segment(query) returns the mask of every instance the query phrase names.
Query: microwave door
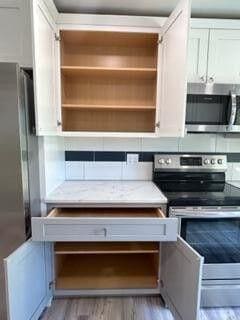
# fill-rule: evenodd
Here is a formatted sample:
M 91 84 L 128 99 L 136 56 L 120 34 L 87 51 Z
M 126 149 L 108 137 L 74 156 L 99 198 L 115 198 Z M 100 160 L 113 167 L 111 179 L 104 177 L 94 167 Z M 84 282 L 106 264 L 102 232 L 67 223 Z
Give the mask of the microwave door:
M 187 132 L 222 132 L 226 132 L 226 127 L 228 123 L 227 118 L 227 111 L 230 97 L 227 95 L 218 95 L 196 94 L 188 94 L 187 100 L 186 119 L 186 126 Z

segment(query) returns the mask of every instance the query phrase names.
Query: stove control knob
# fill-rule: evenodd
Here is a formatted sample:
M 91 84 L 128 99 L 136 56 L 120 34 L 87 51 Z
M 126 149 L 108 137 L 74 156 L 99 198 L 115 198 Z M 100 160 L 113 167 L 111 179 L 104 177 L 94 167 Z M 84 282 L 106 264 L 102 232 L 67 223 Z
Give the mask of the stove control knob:
M 161 165 L 165 164 L 165 160 L 161 158 L 161 159 L 158 160 L 158 163 Z
M 167 165 L 170 165 L 172 161 L 170 158 L 165 161 Z
M 223 160 L 222 159 L 218 159 L 217 162 L 220 166 L 221 165 L 223 164 Z
M 217 164 L 216 163 L 215 159 L 211 159 L 211 164 L 213 165 Z
M 205 165 L 209 165 L 210 164 L 210 160 L 209 159 L 205 159 L 204 162 Z

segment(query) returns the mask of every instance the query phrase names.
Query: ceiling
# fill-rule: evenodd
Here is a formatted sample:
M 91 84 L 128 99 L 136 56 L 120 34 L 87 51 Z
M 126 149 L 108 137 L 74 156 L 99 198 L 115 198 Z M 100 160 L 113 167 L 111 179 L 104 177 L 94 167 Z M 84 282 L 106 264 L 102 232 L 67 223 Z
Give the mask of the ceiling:
M 88 13 L 131 15 L 167 16 L 179 0 L 106 0 L 54 0 L 57 7 L 60 12 L 75 13 Z M 192 17 L 221 18 L 227 18 L 240 19 L 240 0 L 192 0 Z

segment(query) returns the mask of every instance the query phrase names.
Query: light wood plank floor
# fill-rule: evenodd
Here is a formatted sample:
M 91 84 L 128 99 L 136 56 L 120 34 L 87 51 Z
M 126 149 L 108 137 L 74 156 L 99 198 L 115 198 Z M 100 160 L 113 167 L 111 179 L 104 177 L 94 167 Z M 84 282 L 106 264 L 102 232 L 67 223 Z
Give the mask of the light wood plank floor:
M 162 299 L 158 297 L 122 297 L 107 298 L 91 298 L 69 299 L 58 299 L 54 300 L 51 307 L 47 309 L 41 318 L 41 320 L 174 320 L 169 310 L 163 307 Z M 200 320 L 240 320 L 240 308 L 216 308 L 214 309 L 202 309 Z

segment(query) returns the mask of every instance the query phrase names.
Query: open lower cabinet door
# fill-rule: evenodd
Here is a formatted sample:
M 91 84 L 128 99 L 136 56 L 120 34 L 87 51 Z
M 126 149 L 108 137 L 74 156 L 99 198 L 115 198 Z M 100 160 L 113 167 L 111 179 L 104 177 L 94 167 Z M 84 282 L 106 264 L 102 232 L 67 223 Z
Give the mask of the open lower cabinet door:
M 6 285 L 6 290 L 8 314 L 8 320 L 37 320 L 40 316 L 44 309 L 49 303 L 52 297 L 52 246 L 48 243 L 33 242 L 30 240 L 20 247 L 8 257 L 4 261 Z
M 200 306 L 200 296 L 201 288 L 202 270 L 204 259 L 179 236 L 177 242 L 168 243 L 162 244 L 161 271 L 161 294 L 164 299 L 166 304 L 171 311 L 176 320 L 197 320 Z
M 184 135 L 185 127 L 185 117 L 187 88 L 187 64 L 188 44 L 189 26 L 190 24 L 191 0 L 181 0 L 178 5 L 167 20 L 161 31 L 159 44 L 158 57 L 158 92 L 157 101 L 158 107 L 157 120 L 159 124 L 158 129 L 158 136 L 179 137 Z

